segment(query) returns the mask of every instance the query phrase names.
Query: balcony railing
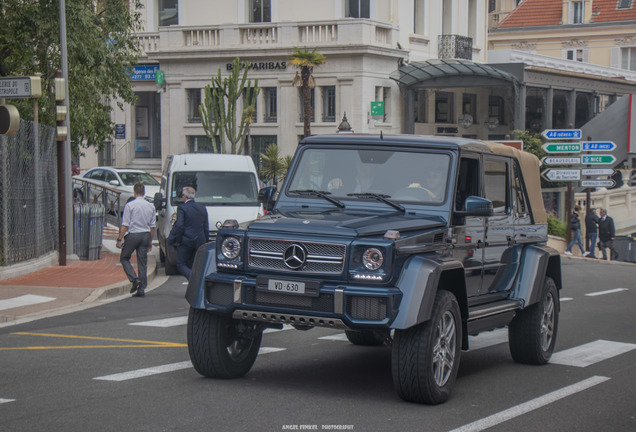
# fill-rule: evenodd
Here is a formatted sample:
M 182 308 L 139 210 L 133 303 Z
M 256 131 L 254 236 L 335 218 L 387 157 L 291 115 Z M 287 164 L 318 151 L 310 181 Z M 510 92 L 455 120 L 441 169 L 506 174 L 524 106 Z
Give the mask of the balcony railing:
M 458 35 L 438 35 L 438 57 L 441 59 L 446 59 L 448 58 L 472 60 L 473 42 L 472 38 Z
M 173 26 L 161 27 L 158 32 L 137 33 L 136 35 L 140 43 L 141 55 L 146 56 L 163 52 L 189 52 L 198 50 L 221 49 L 252 49 L 256 47 L 275 46 L 285 48 L 303 45 L 318 47 L 322 45 L 344 45 L 359 44 L 386 47 L 394 47 L 397 40 L 397 28 L 389 24 L 367 20 L 354 20 L 348 19 L 335 21 L 263 23 L 209 26 Z

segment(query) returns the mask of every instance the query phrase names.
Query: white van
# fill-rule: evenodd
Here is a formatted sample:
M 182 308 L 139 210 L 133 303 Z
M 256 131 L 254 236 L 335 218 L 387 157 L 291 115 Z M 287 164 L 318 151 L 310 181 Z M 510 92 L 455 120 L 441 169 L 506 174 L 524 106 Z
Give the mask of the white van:
M 258 200 L 259 182 L 256 169 L 250 156 L 239 155 L 190 153 L 167 156 L 162 173 L 160 191 L 155 197 L 155 206 L 158 210 L 157 233 L 160 249 L 160 260 L 165 263 L 165 270 L 167 275 L 177 274 L 177 254 L 174 246 L 168 246 L 166 242 L 176 218 L 177 207 L 182 201 L 181 189 L 186 186 L 193 186 L 196 190 L 195 200 L 207 207 L 211 241 L 215 238 L 219 226 L 227 219 L 235 219 L 240 223 L 256 219 L 264 213 Z

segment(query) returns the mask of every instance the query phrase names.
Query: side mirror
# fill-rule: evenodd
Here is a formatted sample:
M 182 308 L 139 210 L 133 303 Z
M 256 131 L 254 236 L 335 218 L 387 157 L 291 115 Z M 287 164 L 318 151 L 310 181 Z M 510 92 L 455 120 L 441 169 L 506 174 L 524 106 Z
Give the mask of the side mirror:
M 270 187 L 265 187 L 260 190 L 258 194 L 258 201 L 263 204 L 264 210 L 268 211 L 272 211 L 278 197 L 278 193 L 275 186 L 268 186 Z
M 112 180 L 108 183 L 113 186 L 118 186 L 120 185 L 119 181 L 115 180 Z
M 487 217 L 493 215 L 493 206 L 491 201 L 487 199 L 481 197 L 473 196 L 468 196 L 465 201 L 465 210 L 454 212 L 459 216 L 482 216 Z
M 165 208 L 165 201 L 160 191 L 154 194 L 153 202 L 154 206 L 157 211 L 161 210 L 161 209 Z

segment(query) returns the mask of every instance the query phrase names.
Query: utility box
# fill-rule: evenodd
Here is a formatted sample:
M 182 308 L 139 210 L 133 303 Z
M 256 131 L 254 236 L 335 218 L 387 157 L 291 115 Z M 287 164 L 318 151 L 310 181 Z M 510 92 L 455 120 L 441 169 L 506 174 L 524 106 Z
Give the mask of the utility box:
M 74 214 L 74 228 L 73 235 L 75 252 L 81 260 L 96 260 L 101 259 L 101 252 L 103 237 L 103 229 L 105 214 L 105 207 L 101 204 L 88 204 L 80 203 L 73 206 Z

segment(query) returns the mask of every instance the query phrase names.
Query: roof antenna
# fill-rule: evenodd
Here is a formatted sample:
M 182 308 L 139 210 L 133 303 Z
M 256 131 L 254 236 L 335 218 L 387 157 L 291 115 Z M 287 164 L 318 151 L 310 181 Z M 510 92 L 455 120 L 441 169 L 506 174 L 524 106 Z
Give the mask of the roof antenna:
M 383 132 L 381 129 L 380 133 L 381 131 L 380 136 L 381 141 L 383 138 Z

